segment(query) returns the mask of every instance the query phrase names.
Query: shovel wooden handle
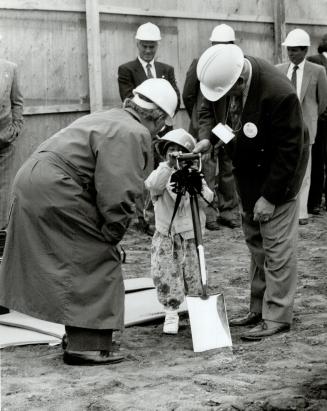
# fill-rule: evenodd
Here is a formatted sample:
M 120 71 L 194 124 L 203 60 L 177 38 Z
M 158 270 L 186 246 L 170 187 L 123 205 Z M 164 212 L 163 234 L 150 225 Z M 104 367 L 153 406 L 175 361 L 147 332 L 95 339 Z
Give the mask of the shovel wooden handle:
M 204 252 L 202 234 L 200 219 L 199 214 L 199 209 L 197 195 L 195 194 L 190 194 L 190 202 L 192 215 L 194 235 L 198 258 L 199 266 L 200 273 L 203 292 L 203 296 L 207 296 L 207 279 Z

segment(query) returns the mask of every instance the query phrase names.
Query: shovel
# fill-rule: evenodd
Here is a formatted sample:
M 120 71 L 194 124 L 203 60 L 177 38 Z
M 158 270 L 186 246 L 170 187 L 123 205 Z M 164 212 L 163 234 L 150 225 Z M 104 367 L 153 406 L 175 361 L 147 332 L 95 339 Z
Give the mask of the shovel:
M 223 294 L 218 294 L 208 295 L 207 290 L 207 277 L 204 250 L 202 242 L 202 236 L 197 195 L 196 193 L 190 193 L 190 200 L 195 240 L 197 251 L 202 288 L 202 295 L 194 296 L 186 295 L 187 306 L 189 314 L 194 352 L 200 352 L 225 347 L 231 347 L 232 345 L 225 304 Z

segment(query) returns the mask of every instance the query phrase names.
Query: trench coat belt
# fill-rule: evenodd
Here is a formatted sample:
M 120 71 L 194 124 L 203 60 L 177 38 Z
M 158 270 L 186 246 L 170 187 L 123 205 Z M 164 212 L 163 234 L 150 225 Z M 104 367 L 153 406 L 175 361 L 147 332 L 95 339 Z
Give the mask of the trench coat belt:
M 88 181 L 76 172 L 76 167 L 70 163 L 59 154 L 55 152 L 49 151 L 41 151 L 34 154 L 33 157 L 36 158 L 44 157 L 52 159 L 80 186 L 86 191 L 93 193 L 95 189 L 92 183 Z

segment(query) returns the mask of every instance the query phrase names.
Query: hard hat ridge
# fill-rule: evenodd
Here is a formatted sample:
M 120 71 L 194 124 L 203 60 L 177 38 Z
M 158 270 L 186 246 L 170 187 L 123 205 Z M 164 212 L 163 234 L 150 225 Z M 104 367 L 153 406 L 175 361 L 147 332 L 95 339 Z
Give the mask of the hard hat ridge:
M 164 156 L 166 147 L 171 143 L 177 144 L 177 145 L 187 152 L 191 153 L 195 147 L 196 142 L 192 135 L 185 130 L 181 128 L 175 129 L 170 131 L 160 138 L 156 144 L 156 148 L 158 152 Z
M 148 22 L 138 27 L 135 38 L 138 40 L 151 41 L 159 41 L 161 40 L 161 36 L 159 27 L 154 24 L 150 22 Z
M 150 78 L 143 82 L 133 90 L 133 95 L 140 95 L 145 97 L 152 102 L 163 111 L 172 119 L 175 113 L 177 106 L 178 99 L 176 92 L 170 83 L 166 79 L 160 78 Z
M 235 84 L 241 73 L 244 65 L 244 56 L 242 50 L 237 46 L 233 44 L 226 45 L 224 44 L 218 44 L 208 48 L 200 57 L 197 66 L 197 75 L 200 82 L 200 88 L 203 95 L 210 101 L 216 101 L 227 93 L 233 86 Z
M 310 40 L 310 36 L 305 30 L 297 28 L 288 33 L 285 40 L 282 44 L 283 46 L 290 47 L 308 47 L 311 45 Z
M 233 42 L 235 41 L 235 33 L 232 27 L 224 23 L 219 25 L 215 26 L 211 34 L 211 36 L 209 40 L 212 42 L 220 42 L 224 43 Z

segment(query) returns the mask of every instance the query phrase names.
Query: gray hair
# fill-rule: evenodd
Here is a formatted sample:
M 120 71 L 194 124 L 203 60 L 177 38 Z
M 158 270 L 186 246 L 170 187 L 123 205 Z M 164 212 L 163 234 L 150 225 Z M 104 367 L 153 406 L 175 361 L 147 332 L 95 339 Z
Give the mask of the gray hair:
M 130 108 L 132 109 L 143 118 L 146 120 L 155 121 L 155 122 L 161 119 L 165 119 L 168 115 L 162 110 L 159 107 L 154 109 L 148 109 L 141 107 L 134 102 L 131 98 L 126 98 L 123 105 L 124 108 Z

